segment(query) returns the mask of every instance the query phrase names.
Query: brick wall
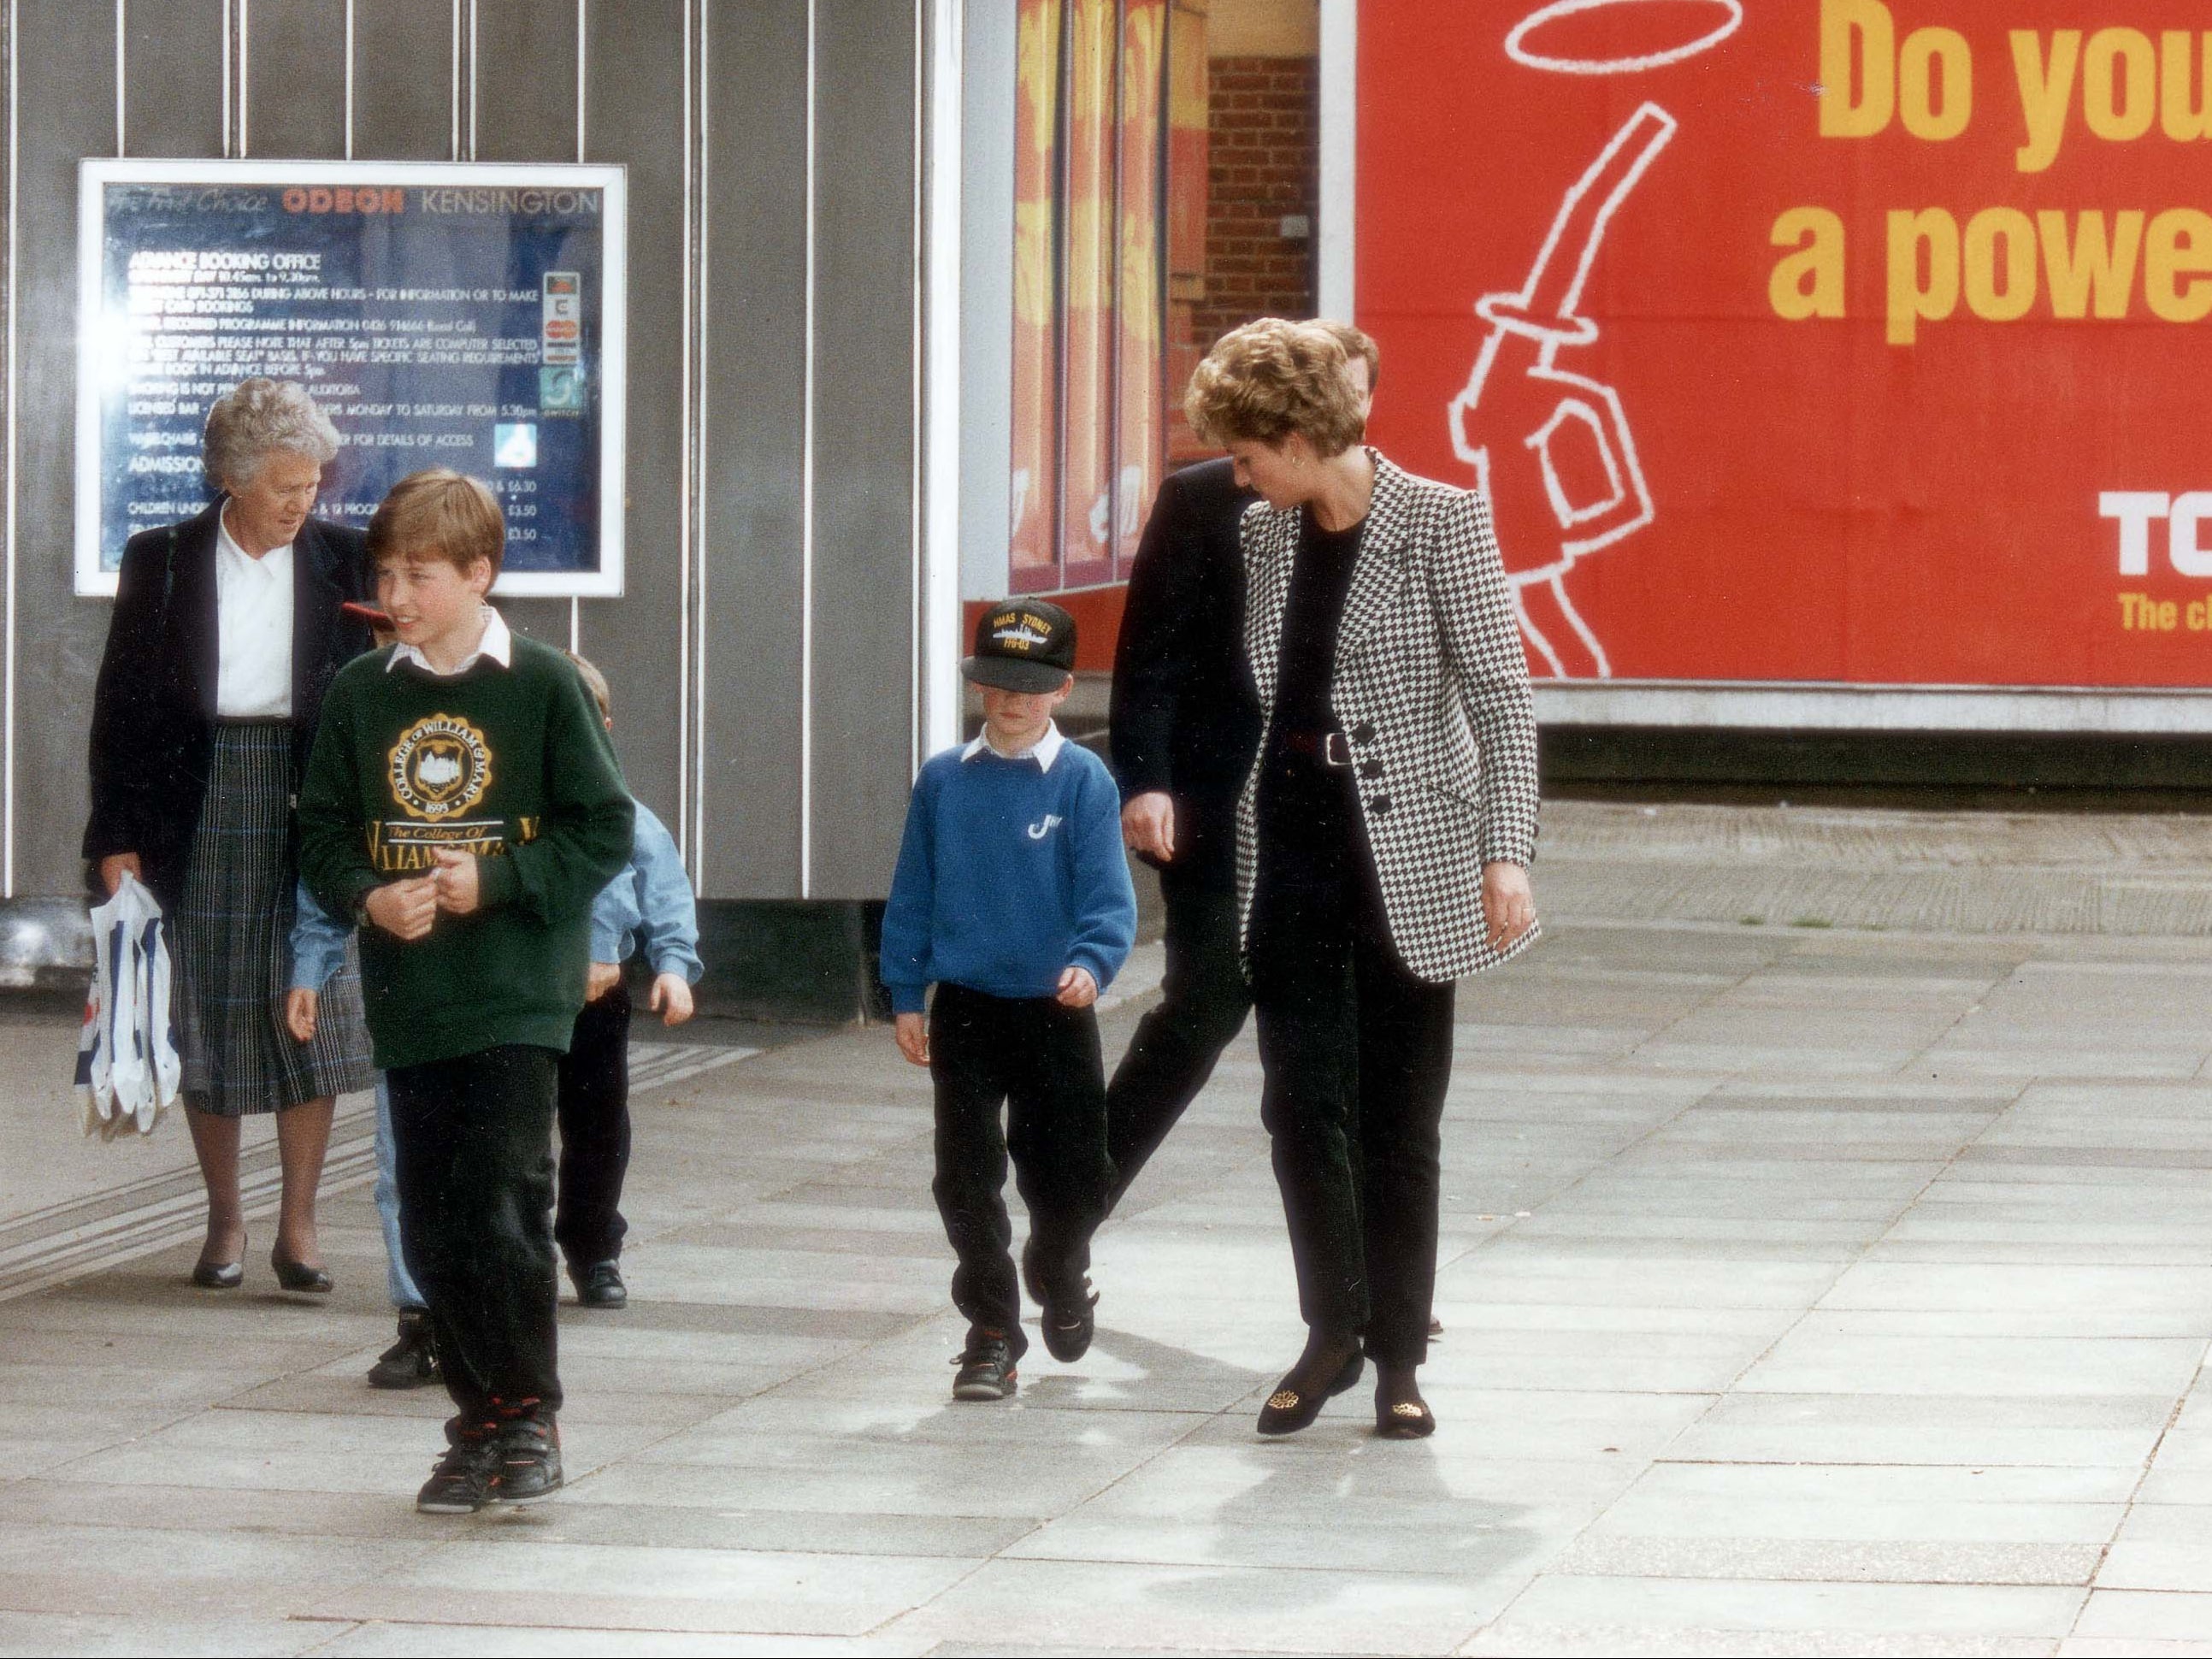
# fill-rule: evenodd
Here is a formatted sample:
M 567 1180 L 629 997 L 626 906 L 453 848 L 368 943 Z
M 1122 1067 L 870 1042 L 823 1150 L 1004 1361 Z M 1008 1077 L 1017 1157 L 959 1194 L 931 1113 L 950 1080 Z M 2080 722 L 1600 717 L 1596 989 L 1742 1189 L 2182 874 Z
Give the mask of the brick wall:
M 1313 225 L 1318 193 L 1318 64 L 1311 58 L 1230 57 L 1209 63 L 1209 180 L 1204 296 L 1191 310 L 1192 343 L 1202 353 L 1221 333 L 1261 315 L 1310 316 L 1315 305 Z M 1284 216 L 1305 215 L 1309 235 L 1285 239 L 1280 233 Z

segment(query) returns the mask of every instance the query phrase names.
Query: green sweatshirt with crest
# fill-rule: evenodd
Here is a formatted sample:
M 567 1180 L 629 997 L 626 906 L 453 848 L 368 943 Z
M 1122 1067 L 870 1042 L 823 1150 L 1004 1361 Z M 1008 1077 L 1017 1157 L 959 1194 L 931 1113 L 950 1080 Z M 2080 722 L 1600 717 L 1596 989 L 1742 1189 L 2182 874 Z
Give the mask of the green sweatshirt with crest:
M 300 870 L 309 889 L 334 917 L 358 917 L 364 896 L 377 885 L 431 873 L 441 848 L 478 854 L 479 908 L 466 916 L 441 912 L 424 939 L 404 942 L 370 923 L 359 930 L 364 1003 L 378 1066 L 417 1066 L 507 1044 L 534 1044 L 565 1053 L 585 999 L 591 903 L 629 859 L 635 810 L 600 716 L 574 666 L 558 650 L 516 636 L 507 667 L 487 658 L 453 678 L 433 677 L 386 648 L 358 657 L 339 672 L 327 696 L 299 802 Z

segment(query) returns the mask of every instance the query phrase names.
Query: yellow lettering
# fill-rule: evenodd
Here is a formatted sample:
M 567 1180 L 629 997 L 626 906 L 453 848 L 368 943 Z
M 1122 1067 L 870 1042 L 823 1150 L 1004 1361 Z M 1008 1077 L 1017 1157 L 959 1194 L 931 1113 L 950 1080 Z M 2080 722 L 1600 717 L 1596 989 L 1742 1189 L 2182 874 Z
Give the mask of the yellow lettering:
M 1972 57 L 1966 37 L 1949 28 L 1927 27 L 1915 30 L 1905 42 L 1897 72 L 1899 114 L 1906 131 L 1922 140 L 1942 142 L 1957 137 L 1970 123 L 1972 100 Z M 1940 107 L 1935 99 L 1934 68 L 1942 68 Z
M 2044 59 L 2040 38 L 2033 31 L 2012 31 L 2009 39 L 2029 142 L 2016 150 L 2016 168 L 2022 173 L 2038 173 L 2050 168 L 2060 151 L 2081 48 L 2081 31 L 2067 30 L 2053 33 L 2049 61 Z
M 1845 245 L 1844 222 L 1832 210 L 1807 207 L 1788 210 L 1777 218 L 1771 234 L 1771 246 L 1798 249 L 1778 261 L 1770 279 L 1770 302 L 1778 317 L 1794 321 L 1814 318 L 1839 319 L 1845 315 Z
M 2162 74 L 2160 105 L 2163 129 L 2168 137 L 2179 142 L 2212 140 L 2212 30 L 2202 33 L 2200 52 L 2192 52 L 2192 46 L 2199 45 L 2188 33 L 2164 32 L 2160 41 Z M 2191 58 L 2199 58 L 2200 69 L 2192 89 Z
M 2025 213 L 2011 208 L 1995 208 L 1975 214 L 1966 227 L 1964 246 L 1964 293 L 1970 309 L 1978 316 L 1990 321 L 2016 321 L 2033 307 L 2037 295 L 2036 228 Z M 2003 278 L 1998 279 L 1998 244 L 2003 247 Z
M 1819 100 L 1819 132 L 1826 137 L 1866 137 L 1881 132 L 1890 124 L 1895 102 L 1894 26 L 1889 9 L 1879 0 L 1822 0 L 1820 16 L 1820 92 Z
M 2110 142 L 2130 142 L 2146 134 L 2156 115 L 2157 55 L 2148 36 L 2133 28 L 2106 28 L 2090 37 L 2084 58 L 2082 75 L 2084 120 L 2094 136 Z
M 2081 213 L 2069 243 L 2065 214 L 2045 210 L 2036 215 L 2053 313 L 2063 319 L 2081 319 L 2088 312 L 2094 294 L 2094 314 L 2100 319 L 2122 319 L 2127 315 L 2143 239 L 2146 216 L 2142 211 L 2120 211 L 2114 222 L 2114 234 L 2108 237 L 2105 214 L 2099 210 Z
M 2196 209 L 2175 209 L 2160 214 L 2150 222 L 2145 269 L 2146 299 L 2151 311 L 2165 321 L 2193 324 L 2212 314 L 2212 216 Z
M 1918 322 L 1947 319 L 1957 307 L 1960 285 L 1960 256 L 1958 225 L 1952 214 L 1941 208 L 1921 211 L 1892 210 L 1888 215 L 1888 305 L 1886 334 L 1889 343 L 1910 345 L 1916 340 Z M 1926 249 L 1926 281 L 1922 281 L 1922 248 Z

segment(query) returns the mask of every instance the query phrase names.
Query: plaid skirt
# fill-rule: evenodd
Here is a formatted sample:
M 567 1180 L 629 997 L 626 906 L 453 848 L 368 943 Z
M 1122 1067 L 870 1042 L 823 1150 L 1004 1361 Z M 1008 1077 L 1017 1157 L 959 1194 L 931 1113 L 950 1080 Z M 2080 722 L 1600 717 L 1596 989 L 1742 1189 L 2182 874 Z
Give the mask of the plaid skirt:
M 191 1107 L 225 1118 L 279 1111 L 312 1099 L 368 1089 L 374 1081 L 356 953 L 349 943 L 344 965 L 321 989 L 315 1038 L 302 1045 L 283 1026 L 283 1009 L 290 979 L 290 934 L 295 914 L 296 869 L 290 848 L 291 732 L 288 722 L 220 723 L 214 731 L 208 786 L 170 935 L 178 983 L 177 1019 L 184 1095 Z

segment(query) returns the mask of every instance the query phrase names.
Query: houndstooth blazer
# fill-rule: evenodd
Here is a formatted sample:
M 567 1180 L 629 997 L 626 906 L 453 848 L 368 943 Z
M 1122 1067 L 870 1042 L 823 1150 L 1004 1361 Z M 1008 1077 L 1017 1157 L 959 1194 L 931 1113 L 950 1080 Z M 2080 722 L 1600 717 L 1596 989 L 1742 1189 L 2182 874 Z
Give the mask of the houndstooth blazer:
M 1442 984 L 1516 956 L 1539 935 L 1534 926 L 1500 951 L 1491 950 L 1480 896 L 1483 865 L 1498 860 L 1527 866 L 1533 855 L 1538 805 L 1536 737 L 1526 661 L 1485 497 L 1409 474 L 1370 449 L 1376 477 L 1338 635 L 1331 700 L 1355 761 L 1357 794 L 1378 873 L 1391 939 L 1407 968 L 1419 979 Z M 1302 508 L 1273 510 L 1258 502 L 1241 521 L 1247 589 L 1245 643 L 1262 708 L 1271 722 L 1277 699 L 1279 658 L 1291 567 L 1301 532 Z M 1257 797 L 1261 765 L 1256 760 L 1245 781 L 1237 812 L 1239 907 L 1247 944 L 1257 863 Z

